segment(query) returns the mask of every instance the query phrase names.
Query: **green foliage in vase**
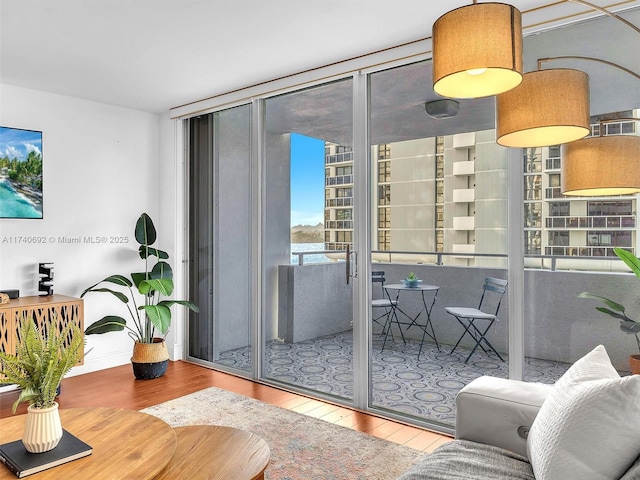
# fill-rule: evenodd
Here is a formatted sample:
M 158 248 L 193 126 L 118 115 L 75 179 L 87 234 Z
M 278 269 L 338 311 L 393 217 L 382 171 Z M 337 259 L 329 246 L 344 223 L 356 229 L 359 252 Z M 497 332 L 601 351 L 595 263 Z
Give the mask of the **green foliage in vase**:
M 123 275 L 112 275 L 89 287 L 82 292 L 81 297 L 91 292 L 109 293 L 126 305 L 132 321 L 132 326 L 128 325 L 126 319 L 120 316 L 112 315 L 106 316 L 86 328 L 85 334 L 100 334 L 127 329 L 130 337 L 135 341 L 142 343 L 153 343 L 156 330 L 164 335 L 170 328 L 172 318 L 171 305 L 178 304 L 196 312 L 200 311 L 197 305 L 185 300 L 160 299 L 164 296 L 170 296 L 174 289 L 172 269 L 167 261 L 169 257 L 168 253 L 151 246 L 156 242 L 157 234 L 152 219 L 144 212 L 135 223 L 135 238 L 140 246 L 138 250 L 140 258 L 144 260 L 145 272 L 131 273 L 129 278 Z M 101 285 L 107 283 L 126 289 L 124 293 Z M 138 306 L 133 286 L 144 300 L 144 304 Z M 151 264 L 153 256 L 158 260 Z
M 406 278 L 406 279 L 410 281 L 417 280 L 417 277 L 415 273 L 414 272 L 410 272 Z
M 627 334 L 634 335 L 640 353 L 640 338 L 638 335 L 640 332 L 640 322 L 627 316 L 625 307 L 621 304 L 607 298 L 587 292 L 582 292 L 578 294 L 578 298 L 585 298 L 597 300 L 605 304 L 607 307 L 596 307 L 596 310 L 606 314 L 615 319 L 620 321 L 619 327 L 621 331 Z M 628 266 L 638 279 L 640 279 L 640 259 L 628 251 L 621 248 L 616 247 L 613 252 Z
M 0 371 L 4 377 L 3 381 L 15 384 L 20 388 L 20 394 L 13 406 L 13 414 L 20 403 L 27 402 L 32 406 L 41 409 L 53 406 L 58 388 L 63 378 L 84 356 L 84 338 L 80 329 L 74 322 L 67 322 L 64 326 L 60 325 L 57 317 L 53 316 L 39 330 L 32 318 L 23 317 L 20 322 L 18 342 L 15 355 L 0 351 Z

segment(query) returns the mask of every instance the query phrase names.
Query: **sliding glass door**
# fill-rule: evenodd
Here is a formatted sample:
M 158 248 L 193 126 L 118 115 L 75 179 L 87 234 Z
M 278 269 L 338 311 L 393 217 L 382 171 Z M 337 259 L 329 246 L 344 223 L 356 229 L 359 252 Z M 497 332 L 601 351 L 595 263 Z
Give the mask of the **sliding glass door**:
M 353 81 L 346 79 L 268 98 L 264 102 L 264 157 L 262 164 L 262 306 L 260 314 L 262 329 L 262 378 L 292 387 L 348 401 L 353 395 L 353 296 L 347 251 L 352 250 L 354 235 L 352 129 Z
M 507 279 L 507 150 L 495 144 L 494 99 L 444 100 L 424 88 L 431 83 L 431 61 L 425 61 L 396 68 L 375 72 L 370 75 L 371 241 L 371 270 L 382 275 L 384 283 L 374 276 L 372 286 L 375 296 L 371 334 L 370 405 L 395 414 L 403 414 L 452 428 L 455 424 L 455 397 L 459 390 L 472 380 L 484 374 L 508 377 L 508 334 L 507 297 L 503 300 L 496 322 L 475 321 L 475 325 L 487 335 L 479 343 L 464 329 L 468 322 L 448 313 L 447 307 L 478 307 L 486 277 Z M 495 313 L 498 301 L 487 294 L 483 308 Z M 420 280 L 419 284 L 408 287 L 402 281 L 413 274 Z M 379 307 L 386 300 L 391 306 Z
M 251 106 L 245 105 L 191 119 L 189 144 L 190 156 L 190 214 L 189 245 L 191 300 L 199 305 L 201 312 L 190 314 L 188 334 L 188 355 L 194 359 L 244 372 L 252 372 L 251 317 L 250 313 L 252 281 L 251 230 Z

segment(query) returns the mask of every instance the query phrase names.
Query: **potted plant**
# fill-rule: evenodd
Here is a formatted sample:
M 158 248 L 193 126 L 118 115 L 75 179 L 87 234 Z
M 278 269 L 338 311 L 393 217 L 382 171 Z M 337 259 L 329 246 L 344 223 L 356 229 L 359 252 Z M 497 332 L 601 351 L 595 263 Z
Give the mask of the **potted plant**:
M 640 332 L 640 322 L 632 319 L 626 315 L 625 307 L 621 304 L 604 297 L 586 292 L 580 292 L 577 297 L 599 300 L 607 306 L 605 307 L 596 307 L 597 310 L 610 316 L 620 321 L 620 329 L 627 334 L 634 335 L 638 348 L 639 354 L 631 354 L 629 361 L 632 373 L 640 374 L 640 338 L 638 335 Z M 632 271 L 640 280 L 640 259 L 627 250 L 620 248 L 614 248 L 614 252 Z
M 419 279 L 414 272 L 410 272 L 407 277 L 402 280 L 403 284 L 407 287 L 409 288 L 413 288 L 417 287 L 418 284 L 422 282 L 423 281 Z
M 55 448 L 63 435 L 57 403 L 55 398 L 62 379 L 84 356 L 84 339 L 80 328 L 73 322 L 68 322 L 64 325 L 60 324 L 56 317 L 50 317 L 39 330 L 32 318 L 23 317 L 20 322 L 18 341 L 15 354 L 0 351 L 0 369 L 5 381 L 15 384 L 20 388 L 20 394 L 13 406 L 13 414 L 21 402 L 28 402 L 27 416 L 22 441 L 27 451 L 34 453 L 41 453 Z
M 137 220 L 135 228 L 135 238 L 139 245 L 139 257 L 144 260 L 144 272 L 130 273 L 130 278 L 123 275 L 112 275 L 83 291 L 81 297 L 92 292 L 106 293 L 112 295 L 125 305 L 132 321 L 130 326 L 124 317 L 113 315 L 106 316 L 87 327 L 84 334 L 101 334 L 109 332 L 127 330 L 129 335 L 134 341 L 132 363 L 134 374 L 138 379 L 148 379 L 160 377 L 166 372 L 169 356 L 164 337 L 156 337 L 157 334 L 165 335 L 170 328 L 172 316 L 170 307 L 175 304 L 180 304 L 196 312 L 200 311 L 196 305 L 185 300 L 161 299 L 171 295 L 174 289 L 172 269 L 167 261 L 169 257 L 167 253 L 151 246 L 156 242 L 157 234 L 152 219 L 144 212 Z M 121 288 L 117 290 L 103 286 L 105 284 L 113 284 Z M 139 294 L 143 300 L 138 304 Z

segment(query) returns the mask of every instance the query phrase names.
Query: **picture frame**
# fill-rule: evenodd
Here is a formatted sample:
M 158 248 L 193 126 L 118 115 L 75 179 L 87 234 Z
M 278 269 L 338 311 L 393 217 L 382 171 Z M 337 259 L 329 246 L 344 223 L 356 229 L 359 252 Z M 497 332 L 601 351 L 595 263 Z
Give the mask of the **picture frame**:
M 43 219 L 43 162 L 42 145 L 43 135 L 42 131 L 0 126 L 0 219 Z

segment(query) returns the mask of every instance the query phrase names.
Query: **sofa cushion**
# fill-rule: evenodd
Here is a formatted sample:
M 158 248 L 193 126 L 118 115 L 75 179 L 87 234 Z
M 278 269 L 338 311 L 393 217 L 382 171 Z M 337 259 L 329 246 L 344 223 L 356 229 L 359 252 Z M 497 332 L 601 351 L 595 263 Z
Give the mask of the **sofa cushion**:
M 622 480 L 636 480 L 640 479 L 640 455 L 632 465 L 630 469 L 626 472 L 624 476 L 619 479 Z
M 399 478 L 399 480 L 482 480 L 493 479 L 526 480 L 535 480 L 532 469 L 526 458 L 498 447 L 462 440 L 455 440 L 442 445 L 424 460 L 414 466 Z
M 584 480 L 618 480 L 629 468 L 640 453 L 640 410 L 637 406 L 637 400 L 640 396 L 640 376 L 634 375 L 621 378 L 611 364 L 604 347 L 600 345 L 573 365 L 558 381 L 543 404 L 531 427 L 527 443 L 527 451 L 537 480 L 572 478 Z

